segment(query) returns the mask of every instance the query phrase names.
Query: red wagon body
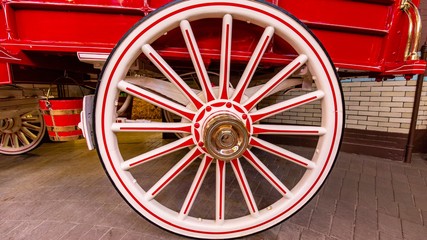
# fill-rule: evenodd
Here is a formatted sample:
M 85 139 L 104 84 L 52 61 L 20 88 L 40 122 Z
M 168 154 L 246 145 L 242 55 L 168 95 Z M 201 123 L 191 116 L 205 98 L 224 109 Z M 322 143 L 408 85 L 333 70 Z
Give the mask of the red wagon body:
M 138 21 L 147 14 L 171 1 L 140 1 L 132 0 L 114 1 L 102 0 L 92 1 L 88 0 L 70 1 L 2 1 L 0 19 L 0 34 L 1 74 L 0 83 L 12 83 L 27 79 L 19 74 L 12 74 L 20 65 L 47 68 L 64 68 L 64 63 L 54 63 L 48 55 L 72 54 L 75 58 L 78 53 L 109 53 L 121 37 Z M 359 0 L 355 1 L 339 0 L 316 0 L 304 1 L 292 0 L 286 1 L 275 0 L 271 2 L 290 12 L 308 26 L 320 40 L 330 55 L 336 67 L 342 71 L 363 72 L 372 75 L 397 75 L 422 73 L 426 64 L 411 56 L 411 49 L 419 39 L 415 36 L 416 30 L 416 19 L 413 12 L 409 18 L 407 13 L 401 9 L 402 1 L 392 0 Z M 218 47 L 220 43 L 211 37 L 217 31 L 205 22 L 199 25 L 199 47 L 210 56 L 205 61 L 214 61 L 219 59 Z M 247 33 L 242 25 L 239 36 L 233 40 L 238 48 L 233 50 L 232 57 L 247 60 L 256 40 L 260 36 L 258 32 Z M 177 42 L 162 42 L 160 53 L 166 57 L 176 59 L 189 58 L 181 40 Z M 263 60 L 267 65 L 283 61 L 288 53 L 285 44 L 275 41 Z M 68 61 L 70 70 L 79 66 L 71 66 L 74 62 Z M 419 0 L 413 1 L 415 5 L 419 5 Z

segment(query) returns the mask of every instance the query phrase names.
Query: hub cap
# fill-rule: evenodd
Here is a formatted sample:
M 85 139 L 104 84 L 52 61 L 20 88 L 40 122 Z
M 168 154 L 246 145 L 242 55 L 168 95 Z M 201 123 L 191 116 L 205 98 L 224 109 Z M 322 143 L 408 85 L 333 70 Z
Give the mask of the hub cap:
M 241 157 L 248 144 L 248 133 L 243 123 L 235 117 L 229 114 L 221 114 L 221 115 L 214 117 L 208 121 L 205 130 L 204 141 L 206 144 L 206 148 L 209 154 L 213 156 L 214 158 L 226 161 L 234 159 Z

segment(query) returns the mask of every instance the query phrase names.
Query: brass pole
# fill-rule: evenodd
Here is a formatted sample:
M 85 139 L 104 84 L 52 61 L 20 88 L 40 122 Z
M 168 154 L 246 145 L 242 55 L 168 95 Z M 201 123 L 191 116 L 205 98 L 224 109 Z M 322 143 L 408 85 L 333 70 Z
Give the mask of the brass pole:
M 410 163 L 412 159 L 412 154 L 415 135 L 419 109 L 422 92 L 424 77 L 425 73 L 418 75 L 416 87 L 416 91 L 414 99 L 414 104 L 413 108 L 411 121 L 408 138 L 407 144 L 405 152 L 405 157 L 404 162 L 406 163 Z M 421 48 L 421 59 L 425 60 L 427 56 L 427 41 Z

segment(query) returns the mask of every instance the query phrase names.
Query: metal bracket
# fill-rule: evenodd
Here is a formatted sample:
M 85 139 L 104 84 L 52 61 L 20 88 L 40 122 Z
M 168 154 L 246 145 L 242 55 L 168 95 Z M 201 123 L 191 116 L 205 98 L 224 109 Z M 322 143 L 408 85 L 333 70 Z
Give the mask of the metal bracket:
M 400 7 L 400 10 L 404 11 L 407 15 L 409 20 L 408 39 L 405 51 L 405 60 L 419 60 L 418 51 L 421 34 L 421 29 L 422 25 L 421 18 L 419 11 L 416 5 L 410 0 L 402 0 Z
M 93 120 L 93 109 L 95 97 L 95 95 L 86 95 L 88 96 L 84 96 L 83 103 L 83 109 L 81 113 L 80 114 L 80 121 L 81 121 L 78 125 L 79 128 L 82 129 L 83 136 L 85 139 L 89 150 L 93 150 L 95 147 L 94 141 Z

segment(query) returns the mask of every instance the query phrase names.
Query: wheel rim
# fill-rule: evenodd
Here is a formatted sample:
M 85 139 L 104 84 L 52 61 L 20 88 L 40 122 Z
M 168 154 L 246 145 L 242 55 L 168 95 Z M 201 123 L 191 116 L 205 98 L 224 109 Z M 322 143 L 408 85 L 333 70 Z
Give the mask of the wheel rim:
M 281 222 L 299 209 L 313 196 L 325 179 L 337 154 L 343 121 L 341 95 L 334 71 L 328 58 L 312 36 L 293 19 L 278 10 L 257 2 L 229 3 L 222 1 L 208 3 L 201 1 L 190 1 L 173 5 L 142 22 L 125 37 L 107 62 L 97 96 L 95 123 L 99 154 L 111 179 L 119 191 L 133 208 L 149 220 L 166 229 L 184 235 L 203 238 L 221 238 L 236 237 L 260 231 Z M 159 36 L 177 27 L 181 29 L 201 85 L 201 93 L 197 94 L 187 86 L 151 45 Z M 220 80 L 218 87 L 211 86 L 190 22 L 206 16 L 223 19 Z M 264 32 L 239 82 L 234 88 L 230 88 L 230 54 L 233 22 L 243 20 L 263 28 Z M 180 116 L 184 120 L 180 123 L 115 123 L 115 98 L 122 91 L 142 99 Z M 148 91 L 131 81 L 124 80 L 129 66 L 140 54 L 144 54 L 189 101 L 181 104 L 172 101 L 161 94 Z M 248 94 L 249 84 L 273 34 L 287 41 L 298 54 L 289 64 L 252 94 Z M 124 158 L 118 146 L 117 133 L 130 132 L 165 132 L 184 133 L 182 138 L 131 158 Z M 314 79 L 317 90 L 258 110 L 256 105 L 299 69 L 306 65 Z M 297 108 L 316 101 L 322 105 L 322 121 L 319 127 L 262 124 L 260 121 L 290 109 Z M 319 136 L 314 155 L 310 160 L 257 137 L 264 134 L 314 135 Z M 174 210 L 161 203 L 158 197 L 184 170 L 200 158 L 202 159 L 186 196 L 178 210 Z M 302 167 L 304 172 L 298 182 L 290 189 L 256 156 L 255 149 L 263 151 Z M 186 154 L 151 186 L 143 186 L 132 171 L 160 158 L 187 149 Z M 215 214 L 210 218 L 202 219 L 190 214 L 208 170 L 215 168 Z M 259 209 L 246 176 L 242 162 L 248 162 L 281 196 L 266 207 Z M 248 214 L 232 217 L 226 217 L 226 180 L 227 175 L 234 175 L 241 191 Z M 233 173 L 227 173 L 226 168 L 231 166 Z
M 30 111 L 26 111 L 12 118 L 0 119 L 0 153 L 10 155 L 21 154 L 30 151 L 38 146 L 43 138 L 45 131 L 45 126 L 40 111 L 36 109 Z

